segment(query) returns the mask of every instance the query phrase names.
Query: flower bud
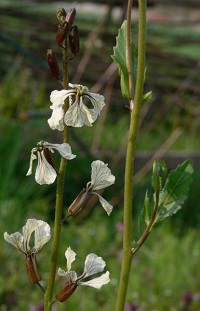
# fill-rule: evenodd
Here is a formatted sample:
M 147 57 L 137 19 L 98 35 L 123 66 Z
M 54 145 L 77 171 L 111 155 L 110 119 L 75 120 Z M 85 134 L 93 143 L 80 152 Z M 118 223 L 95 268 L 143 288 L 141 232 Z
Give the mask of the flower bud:
M 51 72 L 54 78 L 59 79 L 60 73 L 59 68 L 55 54 L 51 49 L 48 49 L 47 52 L 47 61 Z
M 66 10 L 65 12 L 64 8 L 59 8 L 57 11 L 57 19 L 60 25 L 63 26 L 63 25 L 66 21 L 65 22 L 66 16 Z
M 76 289 L 77 288 L 77 284 L 75 283 L 73 283 L 70 281 L 66 283 L 63 287 L 58 293 L 56 296 L 56 298 L 59 302 L 63 302 L 67 300 L 73 293 Z
M 65 39 L 67 35 L 68 25 L 66 22 L 63 26 L 60 26 L 60 24 L 57 32 L 56 37 L 55 39 L 57 44 L 60 45 L 62 44 Z
M 65 19 L 67 23 L 71 26 L 73 23 L 75 19 L 76 14 L 76 10 L 77 9 L 73 8 L 71 9 L 67 12 L 66 19 Z
M 76 216 L 84 207 L 88 201 L 88 200 L 90 197 L 90 193 L 85 189 L 84 188 L 72 203 L 68 209 L 68 213 L 73 216 Z
M 72 27 L 69 34 L 69 38 L 70 48 L 73 55 L 76 56 L 78 55 L 80 49 L 79 44 L 79 31 L 77 26 L 72 26 Z
M 27 254 L 26 257 L 26 269 L 28 277 L 31 283 L 38 283 L 41 279 L 41 275 L 38 269 L 36 258 L 35 254 Z

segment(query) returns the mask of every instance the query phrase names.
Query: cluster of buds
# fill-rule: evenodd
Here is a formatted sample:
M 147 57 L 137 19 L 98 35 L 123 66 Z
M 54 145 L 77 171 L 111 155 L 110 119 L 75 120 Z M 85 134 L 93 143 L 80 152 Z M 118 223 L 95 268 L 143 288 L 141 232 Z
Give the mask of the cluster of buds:
M 80 48 L 79 43 L 79 31 L 77 26 L 73 24 L 75 19 L 76 13 L 76 12 L 75 8 L 71 9 L 66 13 L 66 12 L 63 8 L 59 8 L 57 12 L 58 28 L 55 40 L 58 45 L 65 49 L 67 48 L 67 38 L 69 41 L 69 45 L 72 55 L 72 57 L 68 59 L 70 60 L 77 56 L 79 52 Z M 51 49 L 47 49 L 47 60 L 50 70 L 52 74 L 56 79 L 60 80 L 60 73 L 59 68 L 55 54 Z

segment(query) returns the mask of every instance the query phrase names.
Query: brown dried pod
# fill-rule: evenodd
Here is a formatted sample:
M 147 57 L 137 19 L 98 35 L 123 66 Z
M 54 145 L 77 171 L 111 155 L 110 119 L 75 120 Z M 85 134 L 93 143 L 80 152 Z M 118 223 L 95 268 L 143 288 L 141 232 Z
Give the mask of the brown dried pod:
M 38 283 L 41 279 L 41 275 L 38 269 L 38 267 L 35 254 L 27 254 L 26 257 L 26 269 L 28 277 L 31 283 Z
M 79 39 L 79 31 L 77 26 L 72 26 L 72 27 L 69 34 L 69 39 L 70 47 L 71 51 L 74 56 L 77 56 L 80 50 Z
M 71 26 L 73 23 L 75 19 L 76 14 L 76 10 L 77 9 L 73 8 L 71 9 L 67 12 L 66 19 L 65 19 L 67 23 Z
M 54 52 L 50 49 L 48 49 L 47 52 L 47 61 L 51 72 L 54 78 L 59 79 L 60 75 L 60 73 L 58 63 Z
M 73 293 L 76 289 L 77 288 L 77 284 L 75 283 L 70 282 L 72 281 L 68 281 L 58 293 L 56 296 L 56 298 L 59 302 L 63 302 L 67 300 Z

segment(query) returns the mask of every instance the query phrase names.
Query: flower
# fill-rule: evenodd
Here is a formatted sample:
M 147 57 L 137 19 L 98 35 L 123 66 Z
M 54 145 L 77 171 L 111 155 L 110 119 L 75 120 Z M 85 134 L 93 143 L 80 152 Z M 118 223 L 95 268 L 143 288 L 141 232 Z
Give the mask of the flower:
M 103 271 L 106 265 L 104 260 L 100 257 L 93 253 L 91 253 L 86 257 L 83 272 L 79 277 L 75 271 L 71 271 L 71 265 L 75 260 L 76 254 L 69 246 L 65 252 L 65 256 L 67 261 L 67 271 L 65 271 L 60 268 L 58 270 L 58 275 L 65 277 L 66 281 L 65 285 L 61 290 L 56 296 L 57 300 L 61 301 L 65 301 L 73 293 L 77 286 L 81 285 L 85 286 L 89 286 L 94 288 L 99 289 L 110 281 L 109 275 L 108 271 L 100 276 L 87 281 L 82 281 L 85 279 L 93 275 Z
M 75 200 L 74 201 L 70 206 L 68 210 L 69 214 L 74 215 L 75 215 L 84 207 L 88 200 L 93 194 L 97 195 L 100 202 L 103 207 L 109 216 L 112 211 L 113 207 L 109 202 L 108 202 L 98 193 L 94 190 L 98 190 L 103 189 L 115 183 L 115 177 L 111 174 L 111 170 L 109 169 L 105 163 L 99 160 L 97 160 L 92 162 L 91 167 L 92 168 L 91 175 L 91 181 L 87 183 L 86 188 L 82 190 Z
M 60 144 L 51 144 L 47 142 L 43 141 L 39 141 L 41 142 L 38 142 L 37 147 L 33 148 L 31 152 L 30 162 L 29 169 L 26 175 L 27 176 L 31 175 L 32 173 L 32 169 L 33 161 L 38 158 L 38 162 L 35 175 L 35 179 L 37 183 L 41 185 L 44 184 L 52 184 L 55 180 L 56 179 L 57 173 L 54 167 L 53 159 L 51 157 L 51 153 L 54 153 L 53 149 L 56 149 L 60 154 L 63 158 L 70 160 L 76 157 L 76 156 L 72 154 L 70 145 L 66 143 Z M 37 152 L 37 158 L 35 154 L 33 153 Z
M 35 254 L 48 242 L 51 236 L 50 233 L 50 226 L 45 222 L 41 220 L 32 219 L 28 219 L 25 225 L 22 229 L 22 235 L 19 231 L 9 235 L 6 231 L 4 234 L 5 241 L 11 244 L 15 247 L 21 252 L 25 254 L 26 258 L 26 264 L 27 272 L 29 279 L 32 283 L 37 283 L 41 280 L 41 276 L 38 270 L 37 265 Z M 34 245 L 32 246 L 29 245 L 31 237 L 34 231 Z
M 54 130 L 55 129 L 62 131 L 64 128 L 64 123 L 69 126 L 76 127 L 82 127 L 83 125 L 92 126 L 92 124 L 97 118 L 105 104 L 104 101 L 104 96 L 97 94 L 89 92 L 89 89 L 86 87 L 81 85 L 68 83 L 72 89 L 59 91 L 57 90 L 52 91 L 51 94 L 50 99 L 53 105 L 49 106 L 53 110 L 52 115 L 50 119 L 48 119 L 49 126 Z M 69 97 L 69 108 L 65 114 L 63 108 L 64 106 L 64 101 Z M 94 108 L 90 108 L 84 103 L 84 99 L 89 99 L 93 107 Z

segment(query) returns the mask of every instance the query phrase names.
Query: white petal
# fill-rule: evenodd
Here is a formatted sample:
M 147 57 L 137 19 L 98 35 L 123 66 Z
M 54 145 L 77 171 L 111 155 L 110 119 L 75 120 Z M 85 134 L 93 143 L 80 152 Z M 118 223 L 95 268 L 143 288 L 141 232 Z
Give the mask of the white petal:
M 49 241 L 51 236 L 50 233 L 50 226 L 45 222 L 41 220 L 38 220 L 37 223 L 38 223 L 38 227 L 35 230 L 35 240 L 34 244 L 35 244 L 33 249 L 32 250 L 34 253 L 39 251 L 42 247 L 45 244 Z
M 91 182 L 92 188 L 93 190 L 97 190 L 105 188 L 111 185 L 115 182 L 115 178 L 114 175 L 111 174 L 111 170 L 106 166 L 108 165 L 99 160 L 95 160 L 97 161 L 93 161 L 91 165 L 92 169 L 91 178 Z
M 65 250 L 65 255 L 67 262 L 67 269 L 68 271 L 71 270 L 71 266 L 72 262 L 76 261 L 75 260 L 76 254 L 71 248 L 72 247 L 68 247 L 66 251 Z
M 29 243 L 32 233 L 35 231 L 38 226 L 38 223 L 36 219 L 28 219 L 25 225 L 22 229 L 22 233 L 24 241 L 24 248 L 27 254 L 28 252 L 29 254 L 31 247 L 30 249 Z
M 83 279 L 87 277 L 97 273 L 102 272 L 106 264 L 102 257 L 99 257 L 95 254 L 91 253 L 86 257 L 83 274 L 81 275 L 80 279 Z
M 33 162 L 36 158 L 37 159 L 36 155 L 33 153 L 38 150 L 36 149 L 38 148 L 33 148 L 31 152 L 30 160 L 29 169 L 26 175 L 27 176 L 31 175 L 32 174 L 32 170 Z
M 62 107 L 57 108 L 53 109 L 51 117 L 48 119 L 48 123 L 51 129 L 53 130 L 57 129 L 55 130 L 63 131 L 64 129 L 63 116 L 64 118 L 64 112 Z
M 108 270 L 106 273 L 101 275 L 100 277 L 90 280 L 86 282 L 82 282 L 78 281 L 77 284 L 80 285 L 93 287 L 97 289 L 100 289 L 101 287 L 109 282 L 110 282 L 109 274 Z
M 52 109 L 63 107 L 65 99 L 69 96 L 77 93 L 73 90 L 63 90 L 57 91 L 59 90 L 54 90 L 53 92 L 52 90 L 50 97 L 50 101 L 54 104 L 51 106 L 51 110 Z
M 104 97 L 105 96 L 93 93 L 87 92 L 84 95 L 84 96 L 89 98 L 92 103 L 94 107 L 95 112 L 99 115 L 103 107 L 105 106 Z
M 64 123 L 65 121 L 66 125 L 76 127 L 81 127 L 84 125 L 88 126 L 92 126 L 92 124 L 96 119 L 98 115 L 98 113 L 97 115 L 93 109 L 91 109 L 87 108 L 82 102 L 82 97 L 77 96 L 77 98 L 75 102 L 70 106 L 66 113 L 64 119 Z
M 5 241 L 11 244 L 19 250 L 23 252 L 25 252 L 23 245 L 23 237 L 21 233 L 17 232 L 14 233 L 9 235 L 6 231 L 4 234 L 4 237 Z
M 52 144 L 46 143 L 46 147 L 49 148 L 49 147 L 52 148 L 56 149 L 60 154 L 60 155 L 66 159 L 70 160 L 76 157 L 76 155 L 73 155 L 71 149 L 70 145 L 66 143 L 60 144 Z
M 60 276 L 62 276 L 66 278 L 66 282 L 69 281 L 76 282 L 77 278 L 77 275 L 75 271 L 65 271 L 60 268 L 58 268 L 58 270 L 57 274 Z
M 41 185 L 44 184 L 52 184 L 55 180 L 57 176 L 57 174 L 53 167 L 49 164 L 44 155 L 44 151 L 40 151 L 42 152 L 38 152 L 38 164 L 36 169 L 35 178 L 36 182 Z
M 112 205 L 101 196 L 97 193 L 95 192 L 90 192 L 97 195 L 102 206 L 104 208 L 108 215 L 110 215 L 112 211 L 113 207 Z

